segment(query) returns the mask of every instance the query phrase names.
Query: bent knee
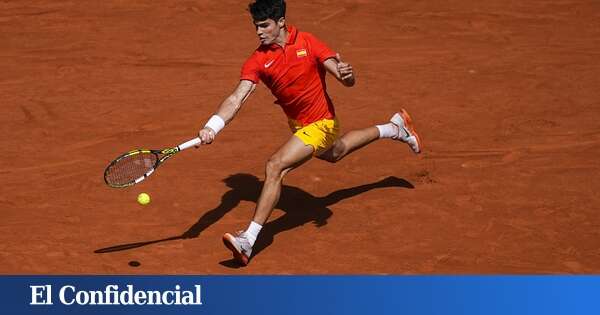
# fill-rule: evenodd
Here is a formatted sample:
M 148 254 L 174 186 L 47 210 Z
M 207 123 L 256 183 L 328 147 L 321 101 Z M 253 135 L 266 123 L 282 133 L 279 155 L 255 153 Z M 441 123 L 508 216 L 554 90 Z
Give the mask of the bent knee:
M 284 164 L 281 159 L 275 156 L 273 156 L 267 161 L 266 166 L 266 177 L 269 179 L 273 179 L 282 178 L 285 174 L 285 168 Z
M 337 140 L 331 148 L 322 154 L 317 157 L 321 159 L 331 163 L 335 163 L 341 160 L 346 154 L 346 146 L 342 141 L 338 140 Z
M 323 154 L 322 154 L 316 157 L 327 162 L 331 163 L 335 163 L 340 160 L 338 156 L 337 156 L 331 152 L 327 152 Z

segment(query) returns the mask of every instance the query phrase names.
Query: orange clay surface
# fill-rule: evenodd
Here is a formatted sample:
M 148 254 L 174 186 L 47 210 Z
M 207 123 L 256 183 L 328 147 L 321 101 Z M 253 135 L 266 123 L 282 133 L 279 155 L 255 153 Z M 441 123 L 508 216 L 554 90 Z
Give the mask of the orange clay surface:
M 414 156 L 406 145 L 389 140 L 377 142 L 333 165 L 316 159 L 287 175 L 279 204 L 261 233 L 250 266 L 239 269 L 220 240 L 223 233 L 247 228 L 260 190 L 265 162 L 290 135 L 284 115 L 263 83 L 213 145 L 179 153 L 142 184 L 128 189 L 109 189 L 102 180 L 103 169 L 113 158 L 133 148 L 166 148 L 193 138 L 224 97 L 236 87 L 242 63 L 258 44 L 244 1 L 21 1 L 0 1 L 0 123 L 2 156 L 0 162 L 0 274 L 346 274 L 599 273 L 600 265 L 600 161 L 600 3 L 596 1 L 497 1 L 288 1 L 288 23 L 317 35 L 356 68 L 357 86 L 348 89 L 329 78 L 329 91 L 345 131 L 384 122 L 402 106 L 409 110 L 426 145 L 423 154 Z M 136 203 L 139 192 L 149 192 L 153 201 L 145 207 Z

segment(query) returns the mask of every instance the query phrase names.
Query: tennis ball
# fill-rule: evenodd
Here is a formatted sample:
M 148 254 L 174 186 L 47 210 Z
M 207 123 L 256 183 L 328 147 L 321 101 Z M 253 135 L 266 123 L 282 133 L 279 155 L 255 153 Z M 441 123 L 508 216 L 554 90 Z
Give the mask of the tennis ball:
M 146 204 L 150 203 L 150 196 L 146 193 L 140 193 L 137 198 L 138 203 L 142 205 L 148 205 Z

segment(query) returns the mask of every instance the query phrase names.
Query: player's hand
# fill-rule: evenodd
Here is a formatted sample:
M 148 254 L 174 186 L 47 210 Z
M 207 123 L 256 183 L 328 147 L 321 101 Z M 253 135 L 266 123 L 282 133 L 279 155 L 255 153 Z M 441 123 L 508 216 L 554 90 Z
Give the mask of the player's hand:
M 340 79 L 346 82 L 348 82 L 353 81 L 354 75 L 352 66 L 350 64 L 343 61 L 339 53 L 336 53 L 336 58 L 338 62 L 337 67 L 337 69 L 340 75 Z
M 207 127 L 205 127 L 199 131 L 198 136 L 201 140 L 201 144 L 209 144 L 213 142 L 215 138 L 215 132 L 211 129 Z

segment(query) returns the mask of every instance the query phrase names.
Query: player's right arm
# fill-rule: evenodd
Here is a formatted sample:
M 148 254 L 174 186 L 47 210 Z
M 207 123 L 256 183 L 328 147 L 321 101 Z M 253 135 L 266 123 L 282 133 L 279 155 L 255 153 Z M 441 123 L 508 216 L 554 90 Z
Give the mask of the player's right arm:
M 209 144 L 213 142 L 217 133 L 228 123 L 233 119 L 243 104 L 245 102 L 255 89 L 256 83 L 249 80 L 240 80 L 240 82 L 236 88 L 220 105 L 216 113 L 212 116 L 204 127 L 199 131 L 198 136 L 202 140 L 202 144 Z

